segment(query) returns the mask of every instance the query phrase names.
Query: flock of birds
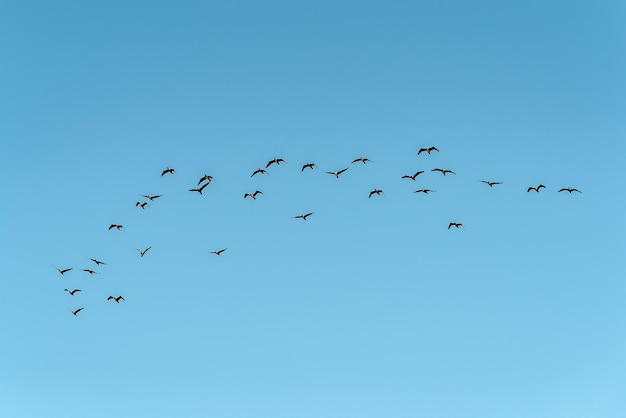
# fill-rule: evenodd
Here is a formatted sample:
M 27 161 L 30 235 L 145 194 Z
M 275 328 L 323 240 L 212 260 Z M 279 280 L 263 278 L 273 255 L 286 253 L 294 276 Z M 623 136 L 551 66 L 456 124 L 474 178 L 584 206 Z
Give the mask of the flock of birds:
M 196 186 L 187 191 L 202 194 L 204 189 L 214 180 L 213 176 L 205 173 L 199 180 Z M 281 158 L 274 157 L 272 160 L 268 161 L 264 168 L 260 167 L 253 171 L 250 177 L 254 177 L 258 174 L 269 174 L 266 169 L 274 164 L 279 165 L 286 162 Z M 162 197 L 162 195 L 139 195 L 148 200 L 136 202 L 135 207 L 145 209 L 152 202 Z M 403 175 L 401 178 L 415 181 L 425 171 L 417 171 L 412 174 Z M 435 146 L 419 148 L 417 155 L 424 153 L 429 154 L 434 151 L 440 152 Z M 453 170 L 439 168 L 433 168 L 430 172 L 440 172 L 444 177 L 448 174 L 457 175 Z M 338 178 L 350 168 L 346 167 L 340 170 L 332 171 L 324 172 Z M 243 199 L 249 198 L 256 200 L 258 195 L 263 194 L 259 189 L 253 192 L 244 194 Z M 316 163 L 307 162 L 301 166 L 301 172 L 317 168 Z M 119 304 L 120 300 L 125 301 L 122 295 L 110 295 L 105 299 Z M 305 221 L 316 212 L 309 212 L 293 216 L 294 219 L 301 219 Z M 487 180 L 478 180 L 491 188 L 494 186 L 503 184 L 503 182 Z M 364 164 L 371 163 L 370 159 L 362 156 L 353 160 L 352 163 L 360 163 Z M 581 193 L 579 189 L 568 187 L 558 189 L 558 192 Z M 161 176 L 176 174 L 175 168 L 167 167 L 161 172 Z M 539 193 L 542 188 L 547 188 L 542 184 L 528 187 L 527 192 L 533 191 Z M 383 190 L 375 188 L 369 192 L 369 198 L 383 194 Z M 452 221 L 448 224 L 447 230 L 453 227 L 458 229 L 463 227 L 463 223 Z M 229 248 L 228 247 L 208 252 L 217 256 L 221 256 Z M 98 267 L 108 264 L 95 258 L 86 257 Z M 124 225 L 113 223 L 109 225 L 108 230 L 122 230 Z M 55 267 L 62 277 L 74 268 L 61 268 Z M 436 191 L 421 187 L 413 192 L 427 194 Z M 81 289 L 71 289 L 65 288 L 64 291 L 73 296 L 82 291 Z M 136 249 L 142 259 L 152 247 L 150 246 L 142 250 Z M 75 317 L 86 308 L 81 307 L 76 309 L 68 309 Z M 90 275 L 101 274 L 89 268 L 83 268 L 82 271 Z

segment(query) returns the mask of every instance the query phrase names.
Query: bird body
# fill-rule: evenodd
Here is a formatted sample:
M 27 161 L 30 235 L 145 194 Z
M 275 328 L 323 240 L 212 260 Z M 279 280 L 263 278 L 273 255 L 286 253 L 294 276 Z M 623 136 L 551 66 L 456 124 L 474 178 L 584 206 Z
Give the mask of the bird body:
M 309 213 L 303 214 L 292 217 L 294 218 L 298 218 L 302 219 L 306 221 L 308 217 L 314 213 L 315 212 L 311 212 Z
M 372 198 L 370 197 L 374 194 L 379 195 L 384 192 L 383 191 L 379 189 L 377 189 L 375 188 L 374 190 L 370 191 L 368 198 Z
M 199 185 L 204 181 L 208 181 L 210 183 L 212 180 L 213 182 L 213 177 L 205 173 L 200 179 L 198 182 L 198 186 Z
M 422 154 L 420 153 L 425 152 L 428 154 L 429 154 L 433 151 L 435 151 L 439 152 L 439 151 L 436 147 L 432 146 L 430 147 L 428 147 L 420 148 L 417 155 Z
M 432 169 L 431 171 L 437 171 L 441 172 L 444 176 L 448 173 L 451 173 L 456 175 L 456 173 L 451 170 L 438 168 L 434 168 L 436 169 Z
M 538 193 L 541 188 L 545 188 L 547 187 L 542 184 L 537 185 L 539 186 L 532 187 L 528 187 L 527 192 L 531 192 L 529 191 L 533 190 Z
M 418 171 L 412 175 L 406 175 L 402 176 L 403 179 L 406 178 L 410 179 L 414 181 L 416 180 L 416 177 L 425 172 L 423 171 Z
M 337 171 L 332 171 L 326 172 L 326 173 L 334 175 L 337 178 L 339 178 L 339 174 L 340 175 L 346 171 L 348 170 L 348 168 L 344 168 L 344 169 Z
M 253 193 L 245 193 L 244 195 L 244 199 L 248 197 L 250 197 L 254 200 L 256 200 L 256 196 L 259 194 L 264 194 L 261 191 L 257 190 Z

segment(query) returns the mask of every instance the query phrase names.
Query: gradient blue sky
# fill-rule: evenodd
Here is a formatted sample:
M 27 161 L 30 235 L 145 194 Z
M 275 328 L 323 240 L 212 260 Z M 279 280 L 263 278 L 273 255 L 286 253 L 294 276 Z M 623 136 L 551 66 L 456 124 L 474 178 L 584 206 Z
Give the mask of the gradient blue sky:
M 626 7 L 621 1 L 263 2 L 149 2 L 7 1 L 0 3 L 0 105 L 1 171 L 0 417 L 300 417 L 620 418 L 626 416 L 626 309 L 623 168 L 626 155 Z M 216 177 L 203 196 L 188 192 L 204 172 Z M 249 176 L 276 155 L 288 163 L 270 167 L 270 176 Z M 141 194 L 164 194 L 144 210 L 133 207 Z M 92 278 L 79 269 L 93 266 L 86 256 L 107 261 Z M 432 144 L 442 152 L 417 156 L 418 148 Z M 427 171 L 414 182 L 399 178 L 418 170 Z M 323 172 L 351 167 L 339 180 Z M 315 161 L 319 170 L 299 172 L 305 161 Z M 443 177 L 430 169 L 451 168 L 457 175 Z M 255 202 L 242 196 L 257 189 L 265 192 Z M 349 163 L 362 154 L 374 161 L 367 165 Z M 438 191 L 428 196 L 411 193 L 422 186 Z M 556 193 L 567 186 L 580 188 L 583 194 Z M 546 184 L 539 194 L 525 192 L 529 185 Z M 106 302 L 106 296 L 122 294 L 127 302 Z M 175 176 L 159 176 L 167 165 L 178 170 Z M 464 223 L 465 229 L 446 230 L 452 220 Z M 505 182 L 490 190 L 480 179 Z M 291 217 L 314 210 L 306 223 Z M 113 222 L 124 224 L 123 232 L 106 230 Z M 75 268 L 62 277 L 53 266 Z M 207 253 L 228 246 L 221 258 Z M 366 198 L 375 186 L 385 195 Z M 153 247 L 142 259 L 135 249 Z M 62 289 L 82 288 L 73 298 Z M 67 309 L 86 307 L 76 318 Z

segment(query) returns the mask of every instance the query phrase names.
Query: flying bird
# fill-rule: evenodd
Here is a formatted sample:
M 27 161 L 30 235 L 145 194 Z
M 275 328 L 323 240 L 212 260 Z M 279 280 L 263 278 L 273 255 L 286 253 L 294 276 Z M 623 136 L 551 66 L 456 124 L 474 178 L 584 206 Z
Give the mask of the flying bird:
M 370 191 L 368 198 L 372 198 L 370 197 L 374 194 L 379 195 L 384 192 L 383 191 L 379 189 L 377 189 L 375 188 L 374 190 Z
M 433 190 L 422 188 L 412 192 L 415 193 L 422 193 L 427 194 L 431 192 L 436 192 Z
M 119 303 L 120 300 L 124 300 L 125 302 L 125 299 L 121 295 L 116 297 L 112 296 L 110 296 L 107 298 L 107 302 L 109 300 L 113 300 L 118 303 Z
M 95 263 L 97 264 L 95 265 L 105 265 L 107 264 L 103 262 L 96 259 L 87 257 L 89 259 Z
M 169 167 L 165 167 L 167 168 L 162 172 L 161 176 L 165 176 L 164 175 L 169 173 L 170 174 L 175 174 L 175 170 Z
M 338 171 L 326 172 L 326 173 L 334 175 L 337 178 L 339 178 L 339 174 L 340 175 L 346 171 L 348 170 L 348 168 L 344 168 L 344 169 Z
M 436 168 L 431 170 L 432 171 L 437 171 L 441 172 L 444 176 L 448 173 L 451 173 L 456 175 L 456 173 L 451 170 L 443 169 L 439 168 Z
M 406 175 L 402 176 L 403 179 L 406 178 L 410 179 L 415 181 L 417 176 L 425 172 L 423 171 L 418 171 L 412 175 Z
M 189 189 L 190 192 L 199 192 L 197 193 L 202 194 L 203 189 L 207 186 L 208 186 L 210 182 L 206 182 L 208 183 L 205 183 L 201 186 L 198 188 Z
M 55 267 L 60 274 L 63 275 L 67 272 L 72 270 L 73 268 L 60 269 Z
M 199 185 L 204 181 L 208 181 L 210 183 L 212 180 L 213 182 L 213 177 L 205 173 L 200 179 L 198 182 L 198 186 Z
M 219 256 L 225 251 L 229 248 L 225 248 L 220 250 L 214 251 L 209 252 L 218 256 Z
M 498 185 L 503 183 L 501 182 L 496 182 L 484 180 L 480 180 L 480 182 L 482 182 L 486 184 L 490 187 L 493 187 L 493 185 Z
M 575 188 L 566 187 L 568 188 L 563 188 L 558 191 L 559 192 L 567 191 L 568 192 L 571 194 L 573 192 L 583 193 L 581 191 Z
M 439 151 L 436 147 L 432 146 L 430 147 L 420 148 L 417 155 L 422 154 L 420 153 L 425 152 L 428 154 L 429 154 L 433 151 L 435 151 L 439 152 Z
M 162 195 L 140 195 L 143 197 L 148 199 L 152 201 L 158 198 L 162 197 Z
M 77 316 L 78 313 L 84 309 L 84 307 L 80 307 L 82 308 L 79 308 L 73 311 L 71 309 L 70 312 L 75 316 Z
M 89 273 L 90 275 L 97 274 L 101 274 L 90 269 L 82 269 L 82 271 Z
M 260 173 L 263 174 L 270 174 L 267 171 L 261 168 L 259 168 L 253 172 L 251 176 L 251 177 L 255 176 L 255 175 Z
M 145 206 L 149 206 L 148 202 L 141 202 L 137 201 L 136 203 L 136 207 L 139 206 L 143 209 L 145 209 Z
M 365 158 L 362 156 L 352 161 L 352 163 L 361 162 L 364 164 L 367 162 L 371 162 L 372 161 L 367 158 Z
M 282 162 L 286 162 L 281 158 L 278 158 L 274 157 L 274 159 L 270 160 L 267 164 L 265 168 L 267 168 L 271 165 L 275 163 L 278 165 Z
M 448 226 L 448 230 L 449 229 L 453 226 L 455 226 L 458 230 L 458 228 L 463 226 L 462 223 L 452 222 L 450 222 Z
M 147 251 L 151 249 L 152 248 L 151 246 L 142 251 L 138 249 L 135 249 L 140 253 L 140 257 L 143 258 L 144 256 L 147 252 Z
M 116 224 L 111 224 L 108 229 L 109 230 L 113 229 L 114 228 L 118 229 L 116 230 L 120 230 L 124 227 L 122 225 Z
M 250 197 L 254 200 L 256 200 L 256 196 L 259 194 L 264 194 L 261 191 L 257 190 L 253 193 L 245 193 L 244 195 L 244 199 L 248 197 Z
M 316 167 L 317 166 L 313 163 L 307 162 L 302 167 L 301 171 L 303 172 L 306 169 L 304 168 L 308 168 L 312 169 Z
M 541 188 L 545 188 L 547 187 L 542 184 L 537 185 L 539 186 L 533 187 L 529 187 L 527 190 L 527 192 L 531 192 L 529 191 L 533 190 L 538 193 Z
M 307 220 L 307 216 L 308 217 L 314 213 L 315 212 L 310 212 L 312 213 L 308 213 L 295 216 L 292 218 L 300 218 L 304 220 Z
M 66 288 L 66 289 L 63 290 L 66 291 L 72 296 L 76 293 L 82 291 L 79 289 L 74 289 L 70 291 L 70 290 Z

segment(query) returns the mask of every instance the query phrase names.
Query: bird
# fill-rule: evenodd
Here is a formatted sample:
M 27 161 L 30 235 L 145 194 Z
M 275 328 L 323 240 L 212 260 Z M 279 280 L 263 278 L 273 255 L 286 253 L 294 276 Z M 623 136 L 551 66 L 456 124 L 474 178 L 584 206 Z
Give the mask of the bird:
M 80 307 L 82 308 L 79 308 L 73 311 L 71 309 L 70 312 L 75 316 L 77 316 L 78 313 L 84 309 L 84 307 Z
M 199 192 L 197 193 L 202 194 L 203 189 L 207 186 L 208 186 L 210 182 L 208 182 L 197 188 L 189 189 L 190 192 Z
M 365 158 L 362 156 L 352 161 L 352 163 L 355 163 L 361 161 L 364 165 L 366 162 L 370 162 L 372 161 L 367 158 Z
M 278 165 L 282 162 L 286 162 L 281 158 L 278 158 L 274 157 L 273 159 L 268 162 L 265 168 L 267 168 L 271 165 L 275 163 Z
M 527 192 L 530 192 L 532 190 L 536 191 L 538 193 L 541 188 L 545 188 L 547 187 L 542 184 L 537 185 L 539 186 L 533 187 L 528 187 Z
M 307 220 L 307 216 L 308 217 L 314 213 L 315 212 L 311 212 L 309 213 L 303 214 L 292 217 L 295 218 L 300 218 L 304 220 Z
M 73 268 L 60 269 L 56 267 L 55 267 L 60 274 L 63 275 L 67 272 L 73 269 Z
M 158 198 L 162 197 L 162 195 L 139 195 L 141 196 L 148 199 L 152 201 Z
M 95 263 L 97 264 L 95 265 L 105 265 L 107 264 L 103 262 L 96 259 L 87 257 L 89 259 Z
M 445 177 L 446 173 L 451 173 L 456 175 L 456 173 L 451 170 L 443 169 L 439 168 L 436 168 L 431 170 L 432 171 L 437 171 L 441 172 Z
M 480 182 L 482 182 L 486 184 L 490 187 L 493 187 L 493 185 L 498 185 L 503 183 L 501 182 L 496 182 L 485 180 L 480 180 Z
M 101 274 L 90 269 L 82 269 L 82 271 L 89 273 L 90 275 L 97 274 Z
M 305 168 L 309 168 L 312 169 L 316 167 L 317 166 L 313 163 L 307 162 L 302 166 L 301 172 L 303 172 Z
M 402 176 L 403 179 L 406 178 L 410 179 L 415 181 L 417 176 L 425 172 L 423 171 L 418 171 L 412 175 L 406 175 Z
M 165 176 L 164 175 L 169 173 L 170 174 L 175 174 L 175 170 L 169 167 L 165 167 L 167 168 L 162 172 L 161 176 Z
M 79 289 L 74 289 L 70 291 L 70 290 L 66 288 L 66 289 L 63 290 L 66 291 L 72 296 L 76 293 L 82 291 Z
M 412 192 L 415 193 L 422 193 L 427 194 L 431 192 L 436 192 L 433 190 L 422 188 Z
M 212 180 L 213 182 L 213 177 L 205 173 L 200 179 L 198 182 L 198 186 L 199 185 L 204 181 L 208 181 L 210 183 Z
M 344 168 L 344 169 L 338 171 L 326 172 L 326 173 L 334 175 L 337 178 L 339 178 L 339 175 L 343 173 L 348 170 L 348 168 Z
M 110 296 L 107 298 L 107 302 L 109 300 L 113 300 L 118 303 L 119 303 L 120 300 L 124 300 L 125 302 L 125 299 L 121 295 L 116 297 L 112 296 Z
M 218 256 L 219 256 L 225 251 L 229 248 L 225 248 L 220 250 L 214 251 L 209 252 Z
M 567 191 L 568 192 L 571 194 L 573 192 L 583 193 L 581 191 L 575 188 L 566 187 L 568 188 L 563 188 L 558 191 L 559 192 Z
M 255 175 L 260 173 L 263 174 L 270 174 L 267 171 L 261 168 L 259 168 L 253 172 L 251 176 L 251 177 L 255 176 Z
M 124 227 L 122 225 L 116 224 L 111 224 L 108 229 L 109 230 L 113 229 L 114 228 L 118 229 L 116 230 L 120 230 Z
M 433 151 L 435 151 L 439 152 L 439 151 L 436 147 L 432 146 L 430 147 L 420 148 L 417 155 L 422 154 L 420 153 L 425 152 L 428 154 L 429 154 Z
M 135 249 L 140 253 L 140 257 L 143 258 L 147 251 L 151 249 L 152 248 L 151 246 L 142 251 L 138 249 Z
M 145 206 L 149 206 L 148 202 L 141 202 L 137 201 L 135 207 L 139 206 L 143 209 L 145 209 Z
M 372 198 L 370 197 L 374 194 L 379 195 L 384 192 L 383 191 L 379 189 L 377 189 L 375 188 L 374 190 L 370 191 L 368 198 Z
M 462 223 L 452 222 L 450 222 L 448 226 L 448 230 L 449 229 L 453 226 L 455 226 L 458 230 L 458 228 L 463 226 Z
M 248 197 L 250 197 L 254 200 L 256 200 L 257 193 L 258 194 L 264 194 L 261 191 L 257 190 L 253 193 L 245 193 L 244 195 L 244 199 Z

